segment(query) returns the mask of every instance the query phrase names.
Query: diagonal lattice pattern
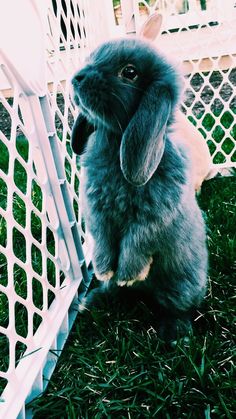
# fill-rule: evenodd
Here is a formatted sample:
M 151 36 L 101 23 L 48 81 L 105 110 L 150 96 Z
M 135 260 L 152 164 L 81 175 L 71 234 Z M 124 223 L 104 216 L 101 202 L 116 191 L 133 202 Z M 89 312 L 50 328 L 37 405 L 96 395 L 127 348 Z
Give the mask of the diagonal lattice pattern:
M 53 208 L 49 203 L 50 189 L 49 182 L 43 170 L 42 157 L 39 151 L 37 157 L 29 139 L 30 121 L 23 122 L 21 108 L 27 104 L 27 100 L 22 93 L 17 91 L 17 86 L 13 86 L 14 92 L 13 99 L 7 99 L 1 96 L 1 111 L 2 129 L 0 133 L 1 166 L 0 233 L 0 259 L 1 270 L 0 283 L 0 311 L 6 315 L 0 317 L 1 334 L 6 336 L 0 343 L 10 355 L 7 366 L 1 375 L 3 379 L 8 378 L 15 368 L 26 349 L 27 345 L 31 345 L 39 326 L 62 284 L 65 277 L 64 270 L 59 256 L 61 243 L 59 243 L 61 234 Z M 4 344 L 7 337 L 8 346 Z
M 205 2 L 196 0 L 175 1 L 171 0 L 156 0 L 148 2 L 144 1 L 138 2 L 150 13 L 157 10 L 163 17 L 163 24 L 161 36 L 156 40 L 156 46 L 176 62 L 180 64 L 185 74 L 185 96 L 182 103 L 183 111 L 202 134 L 206 140 L 212 156 L 213 164 L 220 168 L 236 166 L 236 126 L 235 122 L 236 106 L 235 88 L 236 84 L 236 37 L 235 33 L 236 15 L 235 1 L 228 0 L 222 8 L 221 2 L 209 0 Z M 146 14 L 140 16 L 136 8 L 136 19 L 137 27 L 146 18 Z
M 46 46 L 48 91 L 45 97 L 27 96 L 22 89 L 20 82 L 2 56 L 0 60 L 0 155 L 0 315 L 0 390 L 3 390 L 0 416 L 13 418 L 16 414 L 25 415 L 25 404 L 45 389 L 77 313 L 79 300 L 88 286 L 90 278 L 87 268 L 90 263 L 91 250 L 82 227 L 79 206 L 79 187 L 80 167 L 70 147 L 71 128 L 77 113 L 70 98 L 70 78 L 80 66 L 88 52 L 92 48 L 107 35 L 108 27 L 107 16 L 103 14 L 101 8 L 94 13 L 89 1 L 49 0 L 36 5 L 44 23 L 44 35 Z M 103 31 L 99 30 L 98 22 L 103 24 Z M 85 245 L 82 253 L 81 242 Z
M 40 150 L 32 144 L 31 125 L 33 121 L 28 117 L 24 123 L 20 111 L 28 104 L 27 99 L 22 92 L 17 92 L 17 85 L 14 90 L 14 100 L 1 97 L 1 117 L 4 122 L 0 135 L 1 159 L 0 240 L 0 262 L 1 266 L 0 289 L 0 309 L 2 313 L 0 323 L 1 339 L 0 344 L 6 353 L 3 370 L 0 374 L 3 381 L 12 376 L 19 361 L 26 349 L 35 347 L 35 336 L 41 323 L 45 318 L 51 305 L 63 286 L 70 271 L 68 267 L 70 263 L 65 241 L 52 194 L 50 183 Z

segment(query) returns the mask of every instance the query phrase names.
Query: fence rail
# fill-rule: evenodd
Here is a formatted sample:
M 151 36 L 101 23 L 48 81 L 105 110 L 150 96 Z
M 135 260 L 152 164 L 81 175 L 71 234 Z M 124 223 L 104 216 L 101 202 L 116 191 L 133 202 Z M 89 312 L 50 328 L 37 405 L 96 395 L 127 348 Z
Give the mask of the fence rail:
M 19 2 L 8 0 L 6 7 L 1 10 L 1 36 L 3 47 L 0 53 L 0 352 L 0 388 L 3 392 L 0 405 L 0 418 L 31 417 L 31 412 L 25 410 L 25 404 L 44 390 L 51 375 L 77 313 L 79 300 L 89 285 L 91 276 L 91 249 L 81 221 L 78 194 L 80 170 L 79 164 L 70 147 L 71 128 L 77 112 L 70 99 L 70 77 L 80 66 L 89 51 L 102 41 L 110 37 L 132 32 L 142 24 L 142 12 L 135 1 L 121 1 L 123 16 L 120 26 L 116 26 L 111 0 L 96 0 L 96 7 L 92 0 L 45 0 L 41 2 L 26 0 Z M 201 10 L 197 1 L 174 2 L 167 0 L 153 2 L 151 7 L 143 0 L 147 14 L 157 8 L 164 16 L 162 33 L 156 42 L 158 48 L 179 59 L 186 75 L 186 96 L 182 102 L 183 111 L 201 131 L 211 150 L 213 162 L 218 168 L 236 166 L 236 126 L 235 122 L 236 104 L 235 90 L 236 82 L 236 41 L 235 36 L 236 10 L 232 1 L 227 1 L 222 14 L 220 2 L 209 1 L 207 11 Z M 37 54 L 23 42 L 23 35 L 33 38 L 39 21 L 42 27 L 38 42 Z M 10 43 L 12 31 L 9 20 L 17 35 Z

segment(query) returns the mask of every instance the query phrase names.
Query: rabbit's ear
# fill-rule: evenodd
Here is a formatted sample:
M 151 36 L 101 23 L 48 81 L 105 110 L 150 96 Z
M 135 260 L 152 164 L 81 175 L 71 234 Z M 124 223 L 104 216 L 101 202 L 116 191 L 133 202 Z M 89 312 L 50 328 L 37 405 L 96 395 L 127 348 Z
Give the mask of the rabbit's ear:
M 148 182 L 148 181 L 156 170 L 161 160 L 164 151 L 165 143 L 165 137 L 166 125 L 172 110 L 171 97 L 170 93 L 166 87 L 161 87 L 154 82 L 148 89 L 144 95 L 138 108 L 127 127 L 123 135 L 120 150 L 120 154 L 121 168 L 124 176 L 128 182 L 136 186 L 141 186 Z
M 93 125 L 89 123 L 86 117 L 81 113 L 80 112 L 74 124 L 72 129 L 71 142 L 72 149 L 76 154 L 80 155 L 84 152 L 85 148 L 88 138 L 94 130 L 94 129 Z
M 163 16 L 157 12 L 154 12 L 154 13 L 150 15 L 141 28 L 138 33 L 139 36 L 151 41 L 152 41 L 156 40 L 161 33 L 161 30 L 163 22 Z

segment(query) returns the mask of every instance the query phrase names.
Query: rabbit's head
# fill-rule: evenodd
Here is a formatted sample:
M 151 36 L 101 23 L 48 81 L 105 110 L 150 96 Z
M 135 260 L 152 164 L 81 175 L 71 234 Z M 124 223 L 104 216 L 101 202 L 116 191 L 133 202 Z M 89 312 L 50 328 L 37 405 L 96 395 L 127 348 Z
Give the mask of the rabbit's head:
M 120 140 L 120 155 L 121 169 L 127 181 L 136 186 L 144 185 L 150 178 L 156 169 L 163 155 L 166 129 L 171 120 L 172 114 L 179 95 L 179 79 L 174 68 L 147 43 L 138 39 L 121 39 L 108 42 L 96 49 L 89 57 L 84 67 L 74 77 L 72 81 L 75 102 L 79 107 L 81 111 L 74 125 L 72 133 L 72 147 L 75 153 L 79 154 L 83 153 L 88 136 L 95 130 L 102 133 L 105 129 Z M 99 141 L 103 141 L 102 134 Z

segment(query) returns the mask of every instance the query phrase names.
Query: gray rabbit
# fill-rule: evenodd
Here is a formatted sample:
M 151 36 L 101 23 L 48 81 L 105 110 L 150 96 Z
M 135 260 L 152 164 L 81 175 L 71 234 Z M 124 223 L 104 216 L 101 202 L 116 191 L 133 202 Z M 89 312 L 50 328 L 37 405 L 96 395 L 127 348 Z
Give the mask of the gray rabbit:
M 93 257 L 93 264 L 96 276 L 102 282 L 99 291 L 93 291 L 93 295 L 118 292 L 122 289 L 148 294 L 161 309 L 162 317 L 159 327 L 160 336 L 165 340 L 171 340 L 188 332 L 191 328 L 192 311 L 200 304 L 205 294 L 207 279 L 207 256 L 205 228 L 202 215 L 196 201 L 191 174 L 190 160 L 184 147 L 172 140 L 176 134 L 170 130 L 180 93 L 180 79 L 174 68 L 146 42 L 136 39 L 121 39 L 108 42 L 96 49 L 89 57 L 84 67 L 74 77 L 72 81 L 75 102 L 81 109 L 72 131 L 72 150 L 81 156 L 81 165 L 83 169 L 83 178 L 81 186 L 82 209 L 86 225 L 94 240 Z

